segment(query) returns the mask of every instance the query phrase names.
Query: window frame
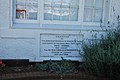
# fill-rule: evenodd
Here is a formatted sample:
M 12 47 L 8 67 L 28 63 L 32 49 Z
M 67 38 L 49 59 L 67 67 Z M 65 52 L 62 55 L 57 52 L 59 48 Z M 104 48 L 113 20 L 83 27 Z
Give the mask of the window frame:
M 39 16 L 37 18 L 37 20 L 27 20 L 21 19 L 23 20 L 17 19 L 16 18 L 16 0 L 13 0 L 13 7 L 14 13 L 13 11 L 14 15 L 13 13 L 14 18 L 12 19 L 14 19 L 14 23 L 39 23 Z M 39 15 L 39 9 L 38 10 L 37 16 L 38 15 Z M 37 0 L 39 1 L 41 0 Z M 39 8 L 39 4 L 38 7 Z

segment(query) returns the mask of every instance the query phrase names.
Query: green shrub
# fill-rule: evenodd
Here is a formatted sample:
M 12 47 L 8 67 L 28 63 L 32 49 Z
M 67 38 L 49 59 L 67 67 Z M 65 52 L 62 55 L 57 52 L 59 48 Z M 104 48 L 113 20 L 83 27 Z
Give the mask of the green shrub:
M 120 80 L 120 68 L 119 70 L 120 66 L 120 29 L 118 28 L 114 30 L 111 30 L 107 31 L 107 35 L 103 37 L 103 35 L 100 40 L 96 39 L 92 40 L 89 44 L 83 44 L 83 52 L 84 50 L 83 59 L 84 63 L 83 66 L 86 72 L 99 76 L 109 77 L 113 78 L 118 79 Z M 118 27 L 120 26 L 119 24 Z
M 63 73 L 75 72 L 76 71 L 75 66 L 76 65 L 69 60 L 62 59 L 61 61 L 53 61 L 51 60 L 45 63 L 36 63 L 37 68 L 40 70 L 44 71 L 48 71 L 62 74 Z

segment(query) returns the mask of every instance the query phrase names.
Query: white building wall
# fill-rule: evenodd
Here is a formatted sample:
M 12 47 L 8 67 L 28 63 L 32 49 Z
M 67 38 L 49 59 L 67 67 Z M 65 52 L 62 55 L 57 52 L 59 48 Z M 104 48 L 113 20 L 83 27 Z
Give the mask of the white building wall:
M 110 20 L 111 26 L 114 22 L 115 26 L 117 26 L 117 22 L 118 20 L 117 19 L 119 15 L 120 17 L 120 0 L 112 0 L 111 3 L 111 9 Z
M 83 40 L 88 39 L 92 39 L 91 35 L 92 36 L 94 34 L 99 34 L 98 37 L 100 37 L 102 33 L 104 32 L 100 31 L 100 27 L 92 26 L 82 26 L 78 29 L 73 30 L 71 29 L 40 29 L 41 28 L 33 29 L 22 29 L 15 28 L 13 29 L 11 25 L 11 10 L 9 5 L 11 0 L 0 0 L 0 59 L 29 59 L 31 61 L 42 61 L 42 58 L 39 57 L 40 53 L 40 43 L 39 45 L 40 39 L 40 34 L 44 33 L 55 34 L 80 34 L 84 35 L 83 38 Z M 110 17 L 110 22 L 113 23 L 113 22 L 116 23 L 116 16 L 120 15 L 120 8 L 119 10 L 120 4 L 120 0 L 111 0 Z M 113 12 L 113 8 L 114 6 L 114 10 Z
M 0 0 L 0 28 L 4 28 L 4 29 L 9 27 L 9 23 L 10 25 L 9 20 L 9 13 L 10 15 L 9 10 L 9 0 Z

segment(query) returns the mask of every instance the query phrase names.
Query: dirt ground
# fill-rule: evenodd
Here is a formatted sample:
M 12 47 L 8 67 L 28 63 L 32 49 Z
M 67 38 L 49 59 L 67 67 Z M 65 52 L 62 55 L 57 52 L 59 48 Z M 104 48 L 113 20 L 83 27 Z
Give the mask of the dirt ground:
M 6 66 L 2 75 L 0 80 L 110 80 L 108 79 L 102 78 L 98 78 L 94 76 L 89 76 L 91 75 L 86 74 L 82 71 L 77 72 L 73 73 L 59 74 L 49 72 L 45 71 L 38 71 L 36 67 L 33 65 L 30 65 L 26 66 L 15 66 L 9 67 L 11 66 Z
M 59 74 L 46 71 L 40 71 L 36 68 L 35 63 L 30 63 L 26 60 L 27 61 L 18 61 L 20 60 L 16 61 L 12 60 L 14 61 L 7 60 L 9 61 L 4 61 L 4 62 L 6 65 L 2 74 L 1 76 L 0 74 L 0 80 L 109 80 L 111 79 L 102 78 L 93 76 L 86 74 L 83 70 L 82 72 L 82 68 L 81 70 L 79 66 L 78 70 L 79 68 L 78 72 L 72 73 Z

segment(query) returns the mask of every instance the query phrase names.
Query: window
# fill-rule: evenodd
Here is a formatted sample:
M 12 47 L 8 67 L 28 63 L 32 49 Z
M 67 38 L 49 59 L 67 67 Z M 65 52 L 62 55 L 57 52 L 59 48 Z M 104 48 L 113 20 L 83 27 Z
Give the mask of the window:
M 58 24 L 56 23 L 63 24 L 69 24 L 76 25 L 74 24 L 81 25 L 82 22 L 89 22 L 96 23 L 100 23 L 100 20 L 103 19 L 104 15 L 106 11 L 103 11 L 106 9 L 104 5 L 108 0 L 13 0 L 14 2 L 14 22 L 17 23 L 30 23 L 47 24 L 52 24 L 52 22 Z
M 100 22 L 101 18 L 102 20 L 103 12 L 103 8 L 104 0 L 85 0 L 84 5 L 85 3 L 84 8 L 84 21 L 87 22 Z
M 16 0 L 16 19 L 27 20 L 37 20 L 38 12 L 38 0 Z

